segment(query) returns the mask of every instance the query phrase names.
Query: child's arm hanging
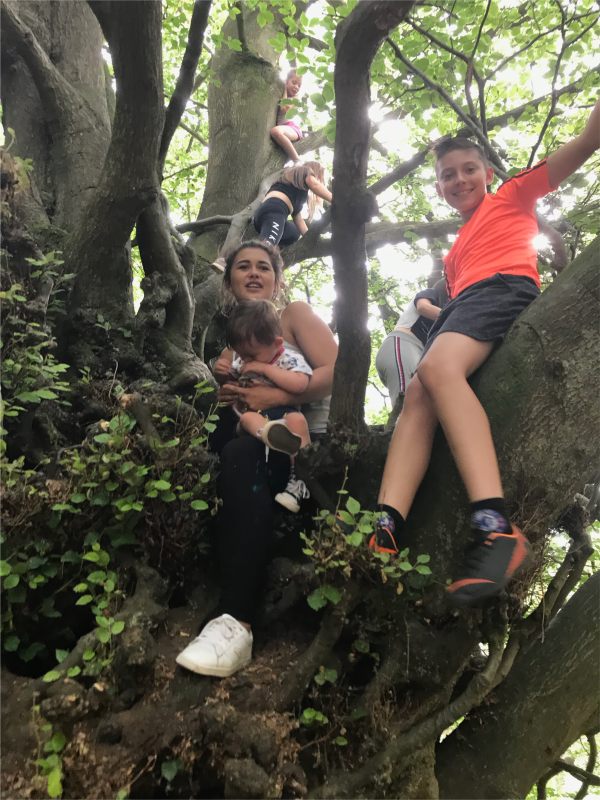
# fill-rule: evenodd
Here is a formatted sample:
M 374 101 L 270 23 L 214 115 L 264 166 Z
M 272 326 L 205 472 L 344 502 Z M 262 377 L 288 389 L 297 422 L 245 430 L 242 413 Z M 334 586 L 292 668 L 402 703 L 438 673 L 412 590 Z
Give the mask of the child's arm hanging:
M 556 187 L 573 173 L 596 151 L 600 148 L 600 101 L 598 101 L 593 109 L 582 133 L 562 146 L 547 158 L 547 164 L 549 180 L 552 187 Z

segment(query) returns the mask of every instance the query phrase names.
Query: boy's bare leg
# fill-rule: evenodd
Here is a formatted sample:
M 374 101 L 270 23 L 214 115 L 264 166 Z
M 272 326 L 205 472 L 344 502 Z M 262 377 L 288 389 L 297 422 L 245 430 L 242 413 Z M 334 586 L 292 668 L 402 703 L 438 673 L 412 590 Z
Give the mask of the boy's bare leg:
M 301 448 L 307 447 L 311 441 L 307 421 L 303 414 L 299 412 L 288 412 L 285 416 L 284 420 L 290 430 L 301 438 Z
M 292 161 L 297 162 L 300 160 L 299 156 L 293 144 L 293 142 L 298 140 L 298 135 L 290 126 L 282 125 L 273 127 L 270 132 L 271 137 L 276 143 Z
M 471 502 L 503 495 L 496 453 L 486 412 L 466 380 L 489 356 L 493 347 L 493 342 L 482 342 L 460 333 L 446 332 L 436 338 L 418 368 L 418 376 L 428 393 L 453 455 Z
M 433 440 L 438 421 L 434 405 L 418 376 L 416 374 L 408 385 L 402 410 L 395 427 L 388 452 L 378 499 L 378 503 L 393 507 L 406 519 L 415 495 L 429 464 Z

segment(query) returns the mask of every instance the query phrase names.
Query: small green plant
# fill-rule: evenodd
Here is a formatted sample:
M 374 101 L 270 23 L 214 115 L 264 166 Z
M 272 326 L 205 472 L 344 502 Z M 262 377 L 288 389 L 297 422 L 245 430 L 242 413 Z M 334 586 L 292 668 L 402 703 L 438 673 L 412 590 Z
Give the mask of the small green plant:
M 34 728 L 36 732 L 38 753 L 35 762 L 40 775 L 45 781 L 48 798 L 62 798 L 63 790 L 63 767 L 61 755 L 67 743 L 67 739 L 62 732 L 53 729 L 52 724 L 45 721 L 40 715 L 40 709 L 38 705 L 33 705 L 33 714 Z
M 310 535 L 302 532 L 301 537 L 304 543 L 303 552 L 314 561 L 316 574 L 322 577 L 322 582 L 307 598 L 308 605 L 315 610 L 320 610 L 329 603 L 336 605 L 341 601 L 344 581 L 357 574 L 371 581 L 377 579 L 383 583 L 395 582 L 397 593 L 402 593 L 407 584 L 413 588 L 422 587 L 424 578 L 432 574 L 429 565 L 430 555 L 420 554 L 413 560 L 409 560 L 409 548 L 404 548 L 396 557 L 371 551 L 368 547 L 368 542 L 376 526 L 378 513 L 362 509 L 358 500 L 347 495 L 344 483 L 338 493 L 338 505 L 333 513 L 327 510 L 320 510 L 315 518 L 316 528 Z

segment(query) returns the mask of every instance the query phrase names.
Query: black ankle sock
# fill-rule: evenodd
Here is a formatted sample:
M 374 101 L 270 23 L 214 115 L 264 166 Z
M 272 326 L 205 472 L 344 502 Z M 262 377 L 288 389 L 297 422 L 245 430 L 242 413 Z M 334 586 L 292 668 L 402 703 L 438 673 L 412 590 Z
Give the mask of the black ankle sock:
M 471 503 L 471 525 L 473 529 L 489 532 L 495 531 L 504 532 L 510 532 L 512 528 L 509 518 L 504 497 L 490 498 Z
M 391 506 L 384 504 L 377 504 L 377 511 L 387 514 L 393 522 L 395 531 L 400 532 L 405 525 L 405 521 L 403 517 L 396 509 Z

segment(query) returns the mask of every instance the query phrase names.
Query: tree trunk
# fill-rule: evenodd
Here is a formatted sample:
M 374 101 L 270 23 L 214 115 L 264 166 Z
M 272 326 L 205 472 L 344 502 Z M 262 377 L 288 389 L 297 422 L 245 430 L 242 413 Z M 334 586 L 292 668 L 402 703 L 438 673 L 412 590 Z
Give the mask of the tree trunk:
M 69 229 L 95 191 L 110 138 L 110 121 L 107 103 L 106 78 L 101 50 L 103 41 L 101 29 L 86 3 L 68 0 L 64 2 L 8 2 L 2 1 L 2 102 L 5 126 L 14 129 L 16 137 L 14 153 L 33 160 L 33 176 L 40 193 L 41 207 L 56 226 Z
M 367 326 L 367 284 L 365 238 L 365 224 L 376 211 L 376 201 L 365 189 L 370 137 L 368 110 L 370 103 L 370 65 L 382 40 L 401 21 L 411 8 L 412 3 L 383 1 L 360 3 L 339 28 L 336 40 L 335 86 L 337 115 L 334 166 L 334 199 L 332 211 L 332 246 L 335 281 L 338 297 L 335 307 L 335 315 L 340 341 L 339 353 L 335 370 L 330 422 L 334 425 L 342 425 L 356 431 L 364 428 L 365 391 L 370 361 L 370 338 Z
M 81 338 L 71 345 L 72 361 L 81 368 L 100 358 L 105 367 L 113 367 L 118 349 L 122 367 L 134 367 L 137 359 L 130 341 L 124 339 L 122 329 L 129 330 L 133 320 L 132 279 L 129 257 L 129 240 L 132 229 L 141 211 L 158 196 L 157 160 L 163 120 L 161 36 L 161 9 L 157 2 L 142 3 L 129 1 L 94 3 L 93 7 L 100 19 L 111 50 L 118 90 L 112 137 L 99 185 L 68 242 L 65 254 L 66 267 L 77 273 L 70 301 L 70 320 Z M 110 325 L 107 348 L 106 337 L 97 333 L 98 314 Z
M 544 637 L 520 658 L 505 681 L 494 694 L 492 702 L 471 715 L 439 748 L 436 769 L 442 798 L 524 798 L 538 779 L 574 741 L 586 732 L 591 719 L 597 719 L 600 709 L 597 692 L 600 658 L 600 638 L 598 634 L 600 599 L 600 573 L 595 573 L 574 595 L 549 626 Z

